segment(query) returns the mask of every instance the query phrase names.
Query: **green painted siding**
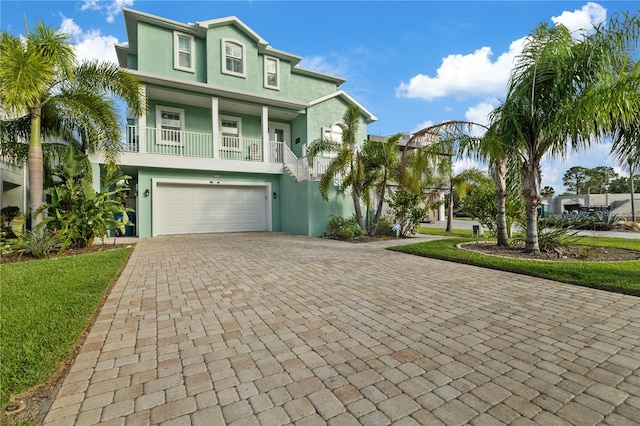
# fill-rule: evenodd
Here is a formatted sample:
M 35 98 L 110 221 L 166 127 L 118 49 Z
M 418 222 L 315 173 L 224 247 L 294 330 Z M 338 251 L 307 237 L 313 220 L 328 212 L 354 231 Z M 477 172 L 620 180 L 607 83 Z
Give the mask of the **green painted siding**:
M 292 137 L 291 147 L 290 147 L 292 151 L 298 158 L 302 157 L 302 150 L 304 145 L 308 143 L 307 129 L 306 122 L 306 115 L 295 118 L 291 124 L 291 139 Z M 296 144 L 296 139 L 300 138 L 300 142 Z
M 344 113 L 348 105 L 342 98 L 334 97 L 307 109 L 307 124 L 309 143 L 322 137 L 321 128 L 328 128 L 334 124 L 339 124 L 343 122 Z M 356 136 L 356 145 L 362 145 L 367 136 L 367 127 L 365 119 L 361 116 L 358 132 Z
M 206 45 L 203 39 L 195 38 L 195 72 L 186 71 L 174 69 L 174 31 L 141 22 L 138 25 L 138 52 L 137 69 L 141 71 L 191 81 L 205 82 Z
M 350 217 L 354 212 L 352 201 L 348 195 L 340 194 L 335 187 L 329 191 L 329 201 L 324 201 L 320 195 L 317 181 L 308 181 L 296 182 L 287 174 L 283 174 L 281 180 L 281 193 L 279 197 L 281 208 L 280 223 L 282 231 L 292 233 L 313 236 L 322 236 L 326 231 L 328 223 L 332 215 L 344 217 Z

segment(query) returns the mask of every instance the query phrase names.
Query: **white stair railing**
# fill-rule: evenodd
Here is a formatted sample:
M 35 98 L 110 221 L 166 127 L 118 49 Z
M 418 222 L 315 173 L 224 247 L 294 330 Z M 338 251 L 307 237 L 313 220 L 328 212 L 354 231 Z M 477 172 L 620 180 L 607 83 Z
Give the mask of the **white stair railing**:
M 291 150 L 286 144 L 283 144 L 283 161 L 284 165 L 292 174 L 296 181 L 302 181 L 309 180 L 309 169 L 306 163 L 306 158 L 298 158 Z

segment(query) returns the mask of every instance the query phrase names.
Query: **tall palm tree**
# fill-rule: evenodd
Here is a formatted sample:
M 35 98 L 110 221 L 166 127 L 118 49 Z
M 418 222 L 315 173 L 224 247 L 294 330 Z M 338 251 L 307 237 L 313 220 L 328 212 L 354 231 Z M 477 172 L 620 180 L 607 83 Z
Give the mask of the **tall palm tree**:
M 357 222 L 364 231 L 364 224 L 361 204 L 364 191 L 364 166 L 361 152 L 356 140 L 361 116 L 360 110 L 357 106 L 349 105 L 343 116 L 342 131 L 342 138 L 340 142 L 327 138 L 318 139 L 309 144 L 306 154 L 309 166 L 313 166 L 315 159 L 322 154 L 335 153 L 319 181 L 319 190 L 324 200 L 328 201 L 329 191 L 338 176 L 342 176 L 342 182 L 339 189 L 341 193 L 350 190 Z
M 368 228 L 369 235 L 374 236 L 382 214 L 388 182 L 392 178 L 396 178 L 398 174 L 399 161 L 397 147 L 402 134 L 399 133 L 390 137 L 384 142 L 380 142 L 369 140 L 365 141 L 362 150 L 362 156 L 365 173 L 365 189 L 371 188 L 375 194 L 375 198 L 377 202 L 373 223 Z M 365 198 L 370 198 L 369 194 L 371 191 L 367 190 L 365 193 Z
M 639 67 L 629 58 L 629 50 L 636 43 L 640 27 L 638 18 L 625 15 L 623 20 L 612 19 L 607 26 L 596 27 L 590 35 L 585 35 L 582 40 L 576 40 L 567 28 L 561 25 L 540 24 L 531 34 L 511 73 L 506 99 L 500 107 L 498 122 L 501 136 L 513 143 L 521 164 L 523 194 L 526 202 L 526 235 L 525 252 L 533 253 L 539 252 L 537 228 L 537 208 L 541 200 L 541 175 L 540 162 L 544 156 L 563 157 L 570 151 L 578 151 L 612 134 L 613 124 L 634 122 L 640 109 L 640 98 L 638 89 Z
M 2 32 L 0 43 L 2 62 L 0 69 L 0 102 L 5 116 L 0 129 L 0 136 L 3 146 L 3 152 L 19 156 L 20 144 L 28 143 L 28 160 L 30 203 L 31 211 L 36 212 L 43 202 L 43 138 L 60 139 L 76 145 L 89 154 L 101 150 L 107 165 L 112 166 L 116 164 L 121 148 L 122 122 L 115 104 L 115 98 L 125 101 L 132 112 L 140 116 L 145 108 L 145 102 L 141 95 L 140 83 L 135 77 L 114 64 L 95 61 L 78 62 L 69 36 L 40 22 L 33 31 L 28 31 L 24 39 Z M 32 218 L 33 226 L 41 221 L 41 214 Z

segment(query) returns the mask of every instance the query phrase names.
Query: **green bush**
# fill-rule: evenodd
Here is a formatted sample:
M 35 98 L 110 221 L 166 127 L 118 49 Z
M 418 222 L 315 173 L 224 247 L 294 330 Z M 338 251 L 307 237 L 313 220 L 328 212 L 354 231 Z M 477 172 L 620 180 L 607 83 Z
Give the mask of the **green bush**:
M 341 217 L 332 215 L 327 226 L 327 236 L 343 239 L 352 239 L 362 237 L 364 232 L 357 222 L 355 216 L 348 218 Z
M 22 245 L 26 251 L 31 253 L 35 258 L 48 258 L 49 254 L 54 251 L 59 244 L 59 240 L 56 235 L 44 226 L 38 226 L 32 231 L 26 230 L 22 239 Z
M 538 235 L 538 242 L 540 250 L 545 251 L 550 251 L 556 248 L 574 244 L 583 237 L 578 236 L 576 225 L 572 222 L 563 221 L 562 218 L 554 217 L 551 216 L 546 218 L 539 217 L 537 221 Z M 513 242 L 516 244 L 524 243 L 526 239 L 526 234 L 515 236 Z M 521 228 L 526 230 L 526 224 L 520 223 Z
M 109 190 L 102 192 L 97 192 L 93 189 L 90 171 L 86 163 L 86 157 L 71 146 L 62 166 L 53 174 L 60 178 L 62 182 L 48 189 L 47 194 L 51 196 L 51 202 L 43 205 L 41 209 L 48 209 L 49 215 L 42 222 L 56 231 L 61 241 L 61 251 L 71 248 L 82 248 L 90 246 L 96 238 L 104 239 L 110 231 L 119 231 L 124 233 L 125 225 L 130 224 L 126 212 L 130 210 L 125 207 L 122 202 L 122 196 L 128 189 L 125 183 L 128 176 L 123 175 L 119 170 L 108 170 L 102 185 Z
M 389 205 L 397 222 L 400 226 L 399 236 L 403 238 L 416 233 L 421 222 L 427 215 L 427 209 L 421 206 L 422 200 L 420 196 L 405 190 L 396 190 L 389 201 Z
M 393 221 L 390 218 L 382 217 L 378 223 L 376 230 L 376 235 L 391 236 L 395 236 L 396 234 Z

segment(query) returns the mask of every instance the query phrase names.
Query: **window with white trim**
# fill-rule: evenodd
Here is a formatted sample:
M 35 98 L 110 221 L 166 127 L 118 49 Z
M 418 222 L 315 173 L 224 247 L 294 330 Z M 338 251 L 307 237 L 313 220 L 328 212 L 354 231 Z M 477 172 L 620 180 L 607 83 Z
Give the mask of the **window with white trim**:
M 328 128 L 323 128 L 323 137 L 327 140 L 329 140 L 339 145 L 342 144 L 343 128 L 340 124 L 334 124 Z M 336 152 L 333 152 L 323 152 L 321 156 L 331 158 L 338 156 Z
M 194 72 L 194 57 L 193 53 L 194 49 L 195 41 L 193 36 L 184 33 L 174 32 L 174 68 L 180 70 Z
M 243 77 L 246 77 L 246 68 L 245 63 L 246 49 L 244 45 L 240 42 L 228 39 L 222 39 L 222 73 Z
M 224 149 L 231 150 L 241 150 L 241 137 L 242 133 L 241 131 L 242 123 L 240 118 L 228 116 L 220 116 L 220 132 L 222 139 L 221 145 Z
M 184 110 L 172 107 L 158 106 L 156 108 L 156 126 L 158 134 L 156 140 L 157 144 L 177 146 L 182 146 L 183 142 L 184 120 Z
M 279 59 L 271 57 L 265 56 L 264 59 L 264 83 L 266 88 L 279 89 L 280 85 L 279 77 L 280 73 L 280 64 Z

